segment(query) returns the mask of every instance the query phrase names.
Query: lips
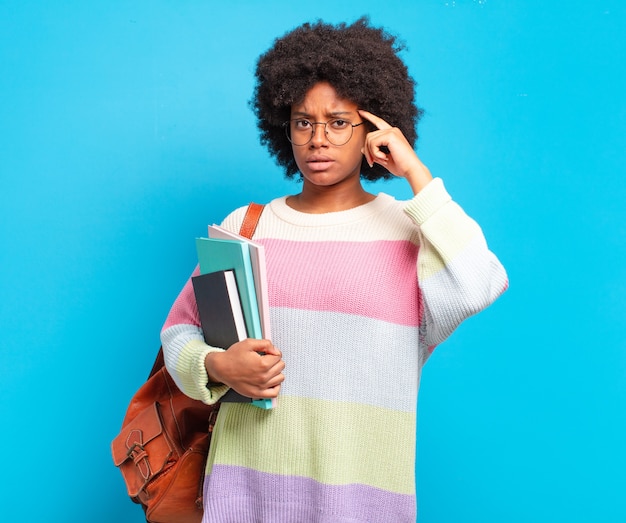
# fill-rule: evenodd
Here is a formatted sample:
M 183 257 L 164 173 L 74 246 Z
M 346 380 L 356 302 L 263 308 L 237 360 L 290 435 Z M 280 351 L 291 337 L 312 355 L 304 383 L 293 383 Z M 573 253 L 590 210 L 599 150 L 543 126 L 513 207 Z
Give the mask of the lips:
M 327 169 L 331 166 L 334 161 L 332 158 L 322 155 L 317 155 L 307 158 L 306 162 L 309 168 L 314 171 L 322 171 Z

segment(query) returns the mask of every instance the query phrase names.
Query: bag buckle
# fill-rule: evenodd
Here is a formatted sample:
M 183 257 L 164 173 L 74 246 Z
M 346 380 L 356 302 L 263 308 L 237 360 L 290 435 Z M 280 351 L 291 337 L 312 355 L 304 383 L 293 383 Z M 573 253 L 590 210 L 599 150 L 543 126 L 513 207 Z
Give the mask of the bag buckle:
M 127 453 L 127 457 L 133 460 L 144 480 L 147 480 L 151 474 L 150 465 L 148 459 L 148 454 L 143 444 L 142 431 L 134 429 L 130 432 L 126 442 L 126 445 L 128 449 Z

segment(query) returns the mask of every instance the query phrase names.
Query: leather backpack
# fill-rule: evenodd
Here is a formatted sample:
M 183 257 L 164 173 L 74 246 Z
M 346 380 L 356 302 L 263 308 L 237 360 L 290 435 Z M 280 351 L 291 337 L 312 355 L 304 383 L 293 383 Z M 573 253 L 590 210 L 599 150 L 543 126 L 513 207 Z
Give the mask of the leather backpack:
M 203 515 L 203 482 L 211 435 L 220 404 L 208 405 L 187 396 L 177 387 L 165 366 L 162 347 L 158 354 L 148 379 L 132 398 L 123 421 L 121 431 L 111 444 L 112 455 L 115 466 L 120 469 L 127 488 L 128 495 L 132 501 L 141 505 L 144 510 L 147 521 L 151 523 L 200 523 Z M 264 206 L 251 202 L 240 230 L 240 235 L 252 238 Z

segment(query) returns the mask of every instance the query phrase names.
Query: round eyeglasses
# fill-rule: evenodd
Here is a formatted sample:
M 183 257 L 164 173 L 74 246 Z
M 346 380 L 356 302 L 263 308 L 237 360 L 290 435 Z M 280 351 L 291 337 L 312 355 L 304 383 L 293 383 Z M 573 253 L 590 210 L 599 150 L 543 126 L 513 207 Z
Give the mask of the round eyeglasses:
M 312 139 L 315 133 L 315 125 L 323 125 L 326 137 L 332 145 L 339 146 L 346 144 L 351 138 L 353 134 L 353 128 L 362 125 L 366 122 L 354 124 L 344 119 L 338 118 L 332 119 L 326 122 L 313 122 L 309 120 L 300 118 L 287 121 L 283 125 L 285 128 L 287 137 L 292 144 L 298 146 L 303 146 L 308 144 Z

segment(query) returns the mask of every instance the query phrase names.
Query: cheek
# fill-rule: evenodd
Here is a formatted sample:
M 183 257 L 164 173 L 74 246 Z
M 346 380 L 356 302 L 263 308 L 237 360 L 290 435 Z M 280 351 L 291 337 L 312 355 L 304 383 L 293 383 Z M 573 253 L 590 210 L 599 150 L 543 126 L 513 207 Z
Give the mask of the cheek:
M 352 153 L 356 159 L 360 161 L 363 157 L 363 153 L 362 151 L 365 144 L 365 139 L 361 139 L 356 141 L 353 145 L 353 149 Z
M 365 145 L 365 134 L 359 132 L 359 136 L 353 136 L 352 140 L 355 141 L 353 145 L 358 152 L 361 152 Z

